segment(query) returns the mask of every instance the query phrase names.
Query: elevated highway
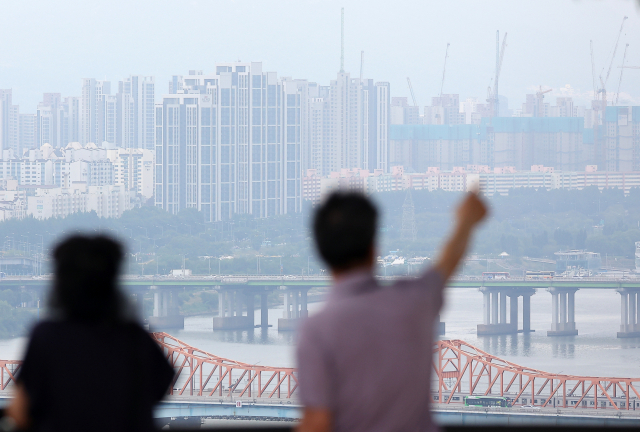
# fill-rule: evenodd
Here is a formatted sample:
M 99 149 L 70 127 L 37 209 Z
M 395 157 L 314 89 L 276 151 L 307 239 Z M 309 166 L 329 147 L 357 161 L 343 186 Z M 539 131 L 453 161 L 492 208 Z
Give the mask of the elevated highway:
M 307 291 L 315 287 L 329 287 L 332 278 L 325 276 L 268 275 L 208 275 L 183 277 L 159 276 L 126 276 L 121 279 L 121 285 L 141 302 L 146 292 L 152 292 L 154 299 L 154 311 L 148 322 L 155 328 L 183 327 L 185 321 L 179 314 L 175 299 L 177 293 L 189 288 L 212 289 L 218 292 L 218 316 L 213 319 L 213 329 L 243 329 L 256 327 L 253 314 L 257 297 L 262 312 L 259 326 L 268 328 L 267 299 L 269 292 L 280 290 L 284 297 L 284 312 L 277 324 L 280 330 L 292 330 L 296 328 L 299 320 L 307 317 Z M 578 335 L 575 319 L 575 295 L 578 290 L 590 289 L 609 290 L 621 296 L 621 325 L 617 337 L 640 337 L 640 277 L 619 279 L 602 277 L 530 279 L 521 278 L 487 279 L 468 277 L 458 277 L 448 281 L 448 289 L 479 289 L 483 294 L 483 321 L 477 325 L 477 334 L 483 335 L 508 334 L 531 331 L 530 318 L 531 311 L 530 298 L 540 290 L 546 290 L 552 295 L 551 330 L 547 331 L 548 336 Z M 6 287 L 30 290 L 38 294 L 50 284 L 50 277 L 6 277 L 0 280 L 0 290 Z M 377 276 L 381 284 L 391 284 L 397 277 Z M 522 317 L 518 316 L 522 301 Z

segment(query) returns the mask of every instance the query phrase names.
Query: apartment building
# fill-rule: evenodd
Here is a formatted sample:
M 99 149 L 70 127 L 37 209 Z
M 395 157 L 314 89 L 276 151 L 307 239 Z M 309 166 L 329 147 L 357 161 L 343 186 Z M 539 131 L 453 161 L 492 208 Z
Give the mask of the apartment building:
M 155 204 L 174 214 L 184 208 L 196 208 L 203 212 L 206 221 L 226 220 L 238 213 L 263 217 L 301 211 L 301 196 L 303 120 L 307 104 L 307 82 L 278 77 L 275 72 L 262 72 L 262 63 L 248 63 L 236 62 L 216 64 L 216 73 L 205 75 L 200 71 L 190 71 L 189 75 L 179 78 L 181 90 L 163 97 L 163 103 L 156 106 L 156 167 Z
M 551 189 L 582 189 L 586 187 L 596 186 L 601 190 L 610 188 L 621 189 L 627 195 L 633 187 L 640 187 L 640 172 L 598 172 L 597 166 L 587 166 L 585 171 L 577 172 L 569 172 L 555 171 L 553 167 L 546 167 L 541 165 L 533 166 L 528 171 L 519 171 L 512 167 L 504 167 L 491 169 L 487 166 L 456 167 L 450 171 L 442 171 L 437 167 L 429 167 L 427 171 L 422 173 L 406 173 L 402 166 L 393 166 L 390 173 L 384 173 L 379 170 L 372 173 L 367 170 L 344 170 L 332 173 L 328 176 L 320 176 L 314 171 L 309 171 L 303 179 L 304 198 L 315 205 L 325 196 L 335 190 L 349 190 L 368 194 L 409 189 L 434 191 L 438 190 L 464 192 L 479 187 L 480 193 L 490 196 L 497 194 L 508 195 L 510 190 L 517 188 Z
M 305 169 L 313 169 L 325 175 L 346 168 L 388 170 L 389 138 L 389 128 L 391 120 L 391 99 L 389 82 L 375 82 L 370 79 L 351 78 L 348 72 L 339 72 L 336 79 L 331 81 L 329 86 L 318 86 L 314 83 L 309 84 L 309 117 L 304 128 L 307 132 L 307 147 L 303 161 Z
M 624 172 L 633 171 L 640 171 L 640 106 L 633 107 L 631 106 L 624 107 L 620 106 L 618 107 L 607 107 L 605 114 L 605 123 L 603 128 L 601 129 L 604 136 L 601 139 L 602 146 L 597 146 L 599 151 L 597 157 L 604 158 L 605 171 L 620 171 Z
M 65 217 L 74 213 L 95 211 L 100 218 L 111 218 L 120 217 L 124 211 L 131 209 L 133 205 L 130 192 L 125 191 L 121 186 L 88 186 L 82 183 L 77 183 L 69 188 L 37 188 L 34 195 L 27 198 L 26 214 L 39 219 L 45 219 L 53 217 Z
M 558 170 L 581 171 L 589 162 L 583 141 L 584 127 L 582 120 L 578 118 L 551 118 L 502 117 L 498 118 L 483 118 L 479 125 L 391 125 L 390 164 L 404 166 L 407 171 L 424 172 L 430 167 L 438 167 L 444 171 L 451 171 L 456 166 L 479 165 L 494 167 L 514 166 L 517 170 L 527 170 L 533 165 L 551 166 Z

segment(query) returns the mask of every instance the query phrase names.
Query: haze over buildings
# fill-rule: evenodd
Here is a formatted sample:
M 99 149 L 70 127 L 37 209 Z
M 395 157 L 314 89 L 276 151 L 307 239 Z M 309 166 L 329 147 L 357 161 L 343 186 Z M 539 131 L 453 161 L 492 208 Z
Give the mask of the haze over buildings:
M 362 26 L 364 12 L 347 7 L 345 40 L 329 39 L 313 63 L 316 69 L 292 68 L 309 74 L 290 75 L 259 61 L 218 62 L 205 69 L 159 79 L 150 69 L 145 75 L 124 75 L 113 80 L 94 78 L 102 72 L 75 78 L 76 86 L 68 93 L 43 93 L 35 107 L 16 103 L 16 97 L 31 93 L 35 83 L 46 85 L 48 79 L 32 80 L 29 87 L 0 84 L 0 143 L 3 182 L 20 187 L 56 187 L 78 193 L 86 186 L 118 186 L 128 193 L 135 206 L 148 201 L 174 214 L 185 208 L 197 208 L 209 223 L 247 213 L 260 217 L 299 212 L 319 184 L 338 178 L 370 178 L 366 191 L 424 186 L 455 190 L 464 190 L 467 184 L 458 175 L 491 173 L 495 175 L 538 172 L 573 173 L 640 172 L 640 103 L 624 91 L 640 81 L 634 70 L 611 73 L 612 66 L 640 60 L 634 49 L 623 45 L 639 31 L 637 14 L 623 20 L 624 31 L 614 32 L 629 6 L 620 4 L 614 12 L 590 4 L 581 10 L 590 17 L 600 13 L 600 29 L 579 42 L 588 47 L 588 37 L 598 37 L 601 45 L 619 45 L 608 58 L 602 55 L 591 68 L 589 53 L 585 54 L 587 68 L 575 75 L 577 86 L 567 85 L 514 87 L 514 81 L 527 82 L 529 74 L 513 65 L 522 57 L 524 29 L 502 34 L 467 16 L 475 7 L 460 11 L 460 23 L 470 23 L 465 34 L 475 28 L 492 36 L 481 59 L 469 49 L 478 42 L 468 38 L 462 43 L 439 23 L 437 28 L 454 42 L 441 45 L 446 54 L 424 66 L 423 55 L 414 55 L 414 65 L 400 61 L 382 69 L 377 58 L 382 51 L 391 58 L 408 46 L 421 47 L 421 40 L 390 38 L 394 47 L 380 45 L 354 56 L 353 43 L 366 47 L 372 41 L 349 37 L 354 27 Z M 429 71 L 439 70 L 434 88 L 427 98 L 424 73 L 415 74 L 415 64 L 421 64 Z M 337 48 L 341 46 L 349 66 L 360 59 L 358 67 L 345 67 L 345 57 L 338 63 Z M 330 74 L 321 59 L 330 52 L 333 65 Z M 592 74 L 594 89 L 577 91 Z M 549 78 L 548 70 L 528 62 L 528 67 Z M 489 87 L 472 80 L 483 74 L 489 77 Z M 392 10 L 382 32 L 398 20 Z M 497 0 L 488 5 L 503 5 L 506 16 L 515 12 Z M 513 15 L 507 21 L 511 27 L 524 19 Z M 388 180 L 400 172 L 411 181 Z M 615 17 L 618 23 L 606 32 L 602 28 Z M 295 52 L 296 37 L 289 46 L 277 50 Z M 273 47 L 264 46 L 260 58 L 273 53 Z M 560 11 L 578 7 L 554 3 Z M 148 18 L 140 17 L 140 26 L 148 25 Z M 528 45 L 530 57 L 539 48 Z M 162 62 L 154 62 L 166 77 Z M 339 8 L 331 9 L 336 23 Z M 303 63 L 307 50 L 296 57 Z M 220 5 L 216 12 L 225 12 L 227 5 Z M 6 83 L 23 82 L 13 76 Z M 172 52 L 172 57 L 182 59 L 180 52 Z M 206 56 L 200 51 L 196 65 Z M 550 36 L 546 31 L 537 44 Z M 596 74 L 604 79 L 596 86 Z M 379 38 L 368 30 L 371 40 Z M 396 74 L 406 75 L 400 83 Z M 183 70 L 180 64 L 171 73 Z M 396 27 L 396 34 L 407 31 Z M 509 191 L 501 186 L 493 190 Z M 469 82 L 476 82 L 471 92 Z

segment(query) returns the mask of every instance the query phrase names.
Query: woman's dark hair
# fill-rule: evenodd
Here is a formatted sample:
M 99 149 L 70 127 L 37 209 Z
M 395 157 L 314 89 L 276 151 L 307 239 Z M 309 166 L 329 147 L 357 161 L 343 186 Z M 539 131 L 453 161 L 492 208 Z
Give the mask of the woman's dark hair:
M 314 235 L 317 248 L 322 258 L 332 269 L 345 270 L 361 262 L 366 259 L 375 240 L 378 213 L 375 207 L 368 198 L 361 194 L 350 192 L 336 192 L 329 196 L 327 200 L 316 210 L 314 222 Z
M 55 269 L 53 292 L 51 298 L 51 307 L 66 319 L 88 321 L 117 321 L 122 315 L 122 297 L 117 287 L 117 280 L 124 251 L 119 243 L 105 236 L 87 236 L 77 235 L 68 238 L 57 245 L 54 251 Z

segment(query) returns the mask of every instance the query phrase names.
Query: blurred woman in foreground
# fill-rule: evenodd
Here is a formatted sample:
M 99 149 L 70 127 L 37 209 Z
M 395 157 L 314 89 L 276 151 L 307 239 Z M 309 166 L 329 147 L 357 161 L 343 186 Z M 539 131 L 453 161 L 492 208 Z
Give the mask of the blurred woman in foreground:
M 39 431 L 142 431 L 153 430 L 152 408 L 164 395 L 173 378 L 173 371 L 159 347 L 133 317 L 117 285 L 118 276 L 123 254 L 121 245 L 106 237 L 73 236 L 59 244 L 54 251 L 55 271 L 53 290 L 50 297 L 50 318 L 36 325 L 31 334 L 23 364 L 18 373 L 15 397 L 7 411 L 7 416 L 13 420 L 18 428 Z

